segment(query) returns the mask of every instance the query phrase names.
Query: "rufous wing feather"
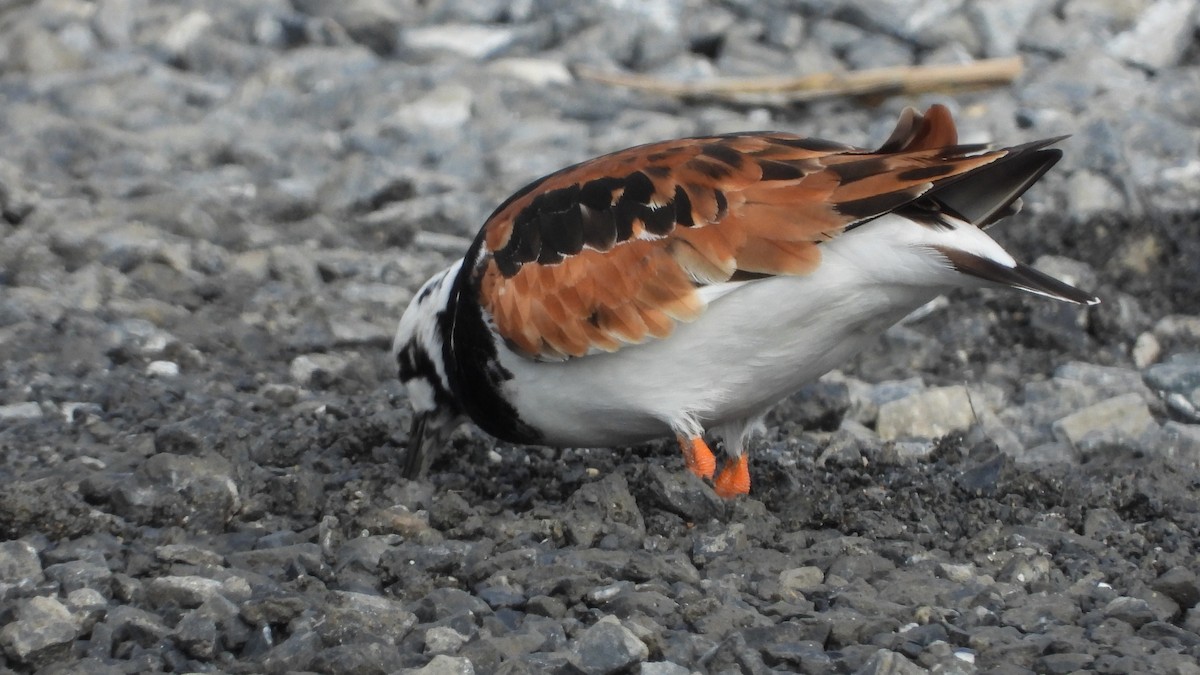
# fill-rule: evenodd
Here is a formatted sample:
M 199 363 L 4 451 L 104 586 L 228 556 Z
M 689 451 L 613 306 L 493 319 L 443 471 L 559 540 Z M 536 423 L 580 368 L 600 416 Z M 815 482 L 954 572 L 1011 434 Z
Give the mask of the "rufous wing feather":
M 677 322 L 693 320 L 705 310 L 698 287 L 731 280 L 736 275 L 804 275 L 821 263 L 820 244 L 854 226 L 907 204 L 944 181 L 950 181 L 1004 157 L 1007 151 L 957 145 L 957 131 L 946 107 L 935 105 L 922 115 L 910 109 L 905 112 L 892 135 L 877 152 L 783 133 L 751 133 L 675 140 L 636 147 L 588 161 L 547 176 L 514 195 L 491 216 L 481 232 L 483 253 L 471 270 L 473 286 L 494 327 L 512 349 L 530 358 L 561 359 L 667 337 Z

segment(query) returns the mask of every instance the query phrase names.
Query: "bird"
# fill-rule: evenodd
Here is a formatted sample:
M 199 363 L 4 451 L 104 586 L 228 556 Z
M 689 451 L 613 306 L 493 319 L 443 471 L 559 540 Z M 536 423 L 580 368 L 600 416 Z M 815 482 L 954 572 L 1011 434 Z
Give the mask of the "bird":
M 943 293 L 957 288 L 1006 287 L 1087 307 L 1100 299 L 1016 260 L 984 230 L 1019 210 L 1021 196 L 1061 158 L 1057 137 L 1004 147 L 961 143 L 949 108 L 935 103 L 923 113 L 907 107 L 887 140 L 875 150 L 784 132 L 751 132 L 683 138 L 641 145 L 585 161 L 535 180 L 498 205 L 462 257 L 424 283 L 400 318 L 392 352 L 413 413 L 402 475 L 420 479 L 455 427 L 467 420 L 498 439 L 516 444 L 567 447 L 616 447 L 675 437 L 688 470 L 710 483 L 717 495 L 728 500 L 750 492 L 748 445 L 773 405 L 851 358 L 894 324 Z M 721 471 L 705 433 L 724 439 Z

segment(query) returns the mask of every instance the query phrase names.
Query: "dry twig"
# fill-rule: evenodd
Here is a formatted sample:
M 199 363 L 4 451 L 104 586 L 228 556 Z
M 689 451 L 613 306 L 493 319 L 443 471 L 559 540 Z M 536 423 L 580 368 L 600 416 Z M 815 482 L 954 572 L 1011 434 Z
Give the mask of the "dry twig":
M 1020 57 L 981 60 L 964 64 L 890 67 L 840 73 L 821 73 L 795 77 L 779 76 L 748 78 L 722 78 L 700 82 L 674 82 L 644 75 L 602 72 L 585 66 L 575 67 L 576 77 L 612 85 L 626 87 L 663 95 L 684 98 L 711 98 L 744 102 L 767 99 L 788 102 L 800 102 L 839 96 L 865 96 L 921 93 L 1010 84 L 1023 71 Z

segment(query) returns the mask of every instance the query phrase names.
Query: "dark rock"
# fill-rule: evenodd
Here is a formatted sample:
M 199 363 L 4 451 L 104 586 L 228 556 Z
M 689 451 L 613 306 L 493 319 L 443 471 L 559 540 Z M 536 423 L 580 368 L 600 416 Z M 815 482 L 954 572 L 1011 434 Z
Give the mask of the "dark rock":
M 241 505 L 241 499 L 228 461 L 219 456 L 210 454 L 200 457 L 162 453 L 150 457 L 138 467 L 133 480 L 119 486 L 111 496 L 114 507 L 120 515 L 140 522 L 183 525 L 194 531 L 220 531 Z
M 122 642 L 129 641 L 144 647 L 151 647 L 170 634 L 170 630 L 157 615 L 126 605 L 119 605 L 109 610 L 104 622 L 111 629 L 114 642 Z
M 461 590 L 450 588 L 439 588 L 426 595 L 409 608 L 421 623 L 428 623 L 456 617 L 469 617 L 473 622 L 477 622 L 481 617 L 492 614 L 491 608 L 483 601 Z
M 1200 600 L 1200 584 L 1195 573 L 1191 569 L 1181 566 L 1176 566 L 1165 572 L 1150 584 L 1152 589 L 1169 597 L 1179 604 L 1185 610 L 1194 607 Z
M 843 382 L 833 382 L 819 381 L 805 386 L 790 397 L 786 403 L 789 420 L 808 430 L 832 431 L 838 428 L 851 405 L 849 387 Z
M 17 607 L 16 620 L 0 628 L 0 646 L 7 655 L 16 662 L 35 668 L 39 668 L 68 659 L 72 645 L 80 630 L 79 626 L 67 608 L 56 599 L 47 597 L 34 597 L 23 602 Z
M 416 623 L 416 615 L 401 608 L 398 602 L 381 597 L 341 591 L 333 593 L 334 606 L 327 610 L 324 620 L 316 629 L 325 644 L 349 644 L 359 642 L 381 642 L 387 644 L 398 644 Z
M 1126 622 L 1135 628 L 1135 629 L 1155 619 L 1154 611 L 1145 600 L 1138 598 L 1123 596 L 1110 601 L 1104 608 L 1104 612 L 1107 616 Z
M 725 505 L 708 486 L 686 470 L 673 471 L 652 464 L 649 468 L 649 490 L 643 499 L 648 503 L 666 510 L 692 522 L 704 522 L 720 516 L 724 511 Z
M 220 636 L 216 622 L 198 611 L 193 611 L 184 615 L 174 629 L 173 640 L 180 649 L 189 656 L 198 660 L 212 660 L 216 655 L 221 645 Z
M 857 675 L 920 675 L 929 671 L 915 664 L 904 656 L 895 652 L 881 649 L 874 654 L 863 666 L 855 671 Z
M 568 499 L 567 508 L 561 516 L 565 532 L 572 543 L 583 546 L 590 546 L 601 537 L 612 536 L 618 545 L 629 546 L 643 539 L 646 531 L 642 515 L 625 479 L 620 473 L 610 473 L 599 480 L 583 485 Z
M 310 608 L 312 600 L 305 595 L 297 594 L 284 593 L 272 594 L 263 593 L 241 604 L 239 611 L 242 618 L 251 625 L 260 626 L 270 624 L 285 624 L 291 621 Z
M 147 600 L 153 607 L 174 606 L 184 608 L 195 608 L 214 596 L 222 594 L 225 589 L 220 581 L 198 576 L 165 576 L 152 579 L 147 583 L 145 590 Z
M 269 673 L 279 673 L 303 671 L 310 670 L 317 667 L 316 661 L 322 654 L 320 637 L 312 630 L 302 630 L 296 632 L 270 650 L 261 660 L 262 668 Z M 333 672 L 331 669 L 323 672 Z
M 626 628 L 616 621 L 602 620 L 587 629 L 575 640 L 570 649 L 569 661 L 577 670 L 590 675 L 608 675 L 625 671 L 648 658 L 649 651 L 645 644 Z

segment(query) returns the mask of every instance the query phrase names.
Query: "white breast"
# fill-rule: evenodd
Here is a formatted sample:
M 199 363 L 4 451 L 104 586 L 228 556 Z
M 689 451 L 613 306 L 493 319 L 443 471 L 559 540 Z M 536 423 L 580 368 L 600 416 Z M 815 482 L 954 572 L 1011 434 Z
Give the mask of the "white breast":
M 501 363 L 514 374 L 507 391 L 524 420 L 544 432 L 547 444 L 570 446 L 596 446 L 634 443 L 670 435 L 673 422 L 689 415 L 706 429 L 728 421 L 755 416 L 797 389 L 834 368 L 872 342 L 891 325 L 947 289 L 972 282 L 953 271 L 929 246 L 934 243 L 961 247 L 963 236 L 973 240 L 972 250 L 989 246 L 1005 255 L 998 245 L 976 228 L 938 231 L 890 214 L 821 245 L 823 262 L 812 274 L 802 277 L 774 277 L 707 288 L 708 309 L 696 322 L 679 325 L 670 337 L 616 351 L 559 362 L 534 362 L 500 347 Z

